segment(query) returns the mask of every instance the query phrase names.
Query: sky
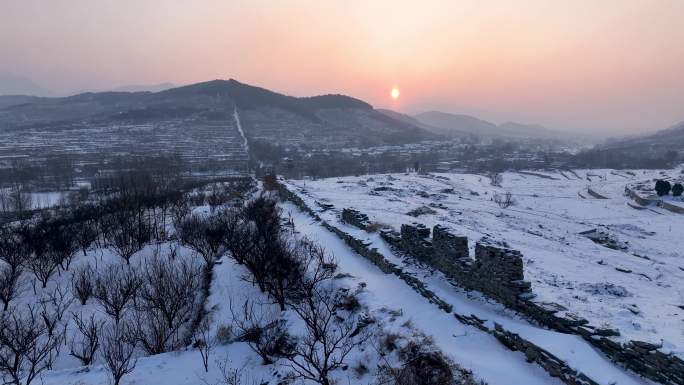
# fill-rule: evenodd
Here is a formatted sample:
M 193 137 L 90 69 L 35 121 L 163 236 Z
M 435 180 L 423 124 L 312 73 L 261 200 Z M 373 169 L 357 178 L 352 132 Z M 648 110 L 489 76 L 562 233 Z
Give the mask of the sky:
M 180 85 L 220 78 L 231 78 L 295 96 L 340 93 L 364 99 L 375 106 L 410 113 L 432 110 L 471 114 L 498 122 L 510 120 L 541 124 L 564 131 L 623 135 L 663 129 L 684 119 L 684 0 L 423 0 L 419 1 L 377 0 L 0 0 L 0 72 L 27 77 L 40 86 L 61 94 L 131 85 L 169 82 Z M 397 102 L 390 99 L 390 89 L 395 86 L 402 92 Z

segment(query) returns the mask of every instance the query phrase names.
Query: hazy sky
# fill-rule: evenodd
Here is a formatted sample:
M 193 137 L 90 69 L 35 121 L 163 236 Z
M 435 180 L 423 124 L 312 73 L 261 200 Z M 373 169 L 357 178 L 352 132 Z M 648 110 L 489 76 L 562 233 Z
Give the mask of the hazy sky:
M 423 0 L 419 1 L 377 0 L 154 0 L 0 0 L 0 71 L 28 77 L 40 85 L 58 92 L 111 88 L 124 85 L 168 82 L 183 84 L 217 78 L 231 78 L 294 95 L 341 93 L 359 97 L 378 107 L 388 107 L 407 112 L 435 109 L 456 112 L 473 112 L 486 119 L 534 122 L 566 130 L 626 133 L 663 128 L 684 119 L 684 0 Z M 388 93 L 394 84 L 401 90 L 400 102 L 392 103 Z

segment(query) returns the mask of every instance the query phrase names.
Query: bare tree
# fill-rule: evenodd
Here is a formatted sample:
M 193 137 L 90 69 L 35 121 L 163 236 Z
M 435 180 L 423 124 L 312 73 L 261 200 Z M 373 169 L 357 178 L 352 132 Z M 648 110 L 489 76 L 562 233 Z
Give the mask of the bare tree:
M 22 240 L 12 231 L 8 228 L 4 228 L 0 227 L 0 260 L 4 261 L 12 270 L 12 275 L 16 275 L 18 270 L 21 270 L 25 265 L 28 258 L 29 250 Z
M 22 269 L 15 269 L 9 265 L 0 266 L 0 300 L 3 304 L 3 311 L 7 311 L 9 307 L 10 302 L 16 298 L 21 292 L 23 285 L 23 281 L 21 280 L 22 274 Z
M 4 261 L 4 265 L 0 267 L 0 299 L 3 303 L 3 310 L 7 310 L 10 302 L 18 295 L 23 285 L 21 279 L 27 258 L 27 248 L 22 243 L 15 233 L 6 228 L 0 228 L 0 261 Z
M 78 245 L 75 231 L 73 227 L 69 225 L 53 225 L 48 232 L 47 251 L 50 258 L 58 262 L 60 267 L 64 270 L 68 270 L 73 259 L 79 247 Z
M 13 211 L 20 214 L 31 209 L 33 205 L 33 200 L 31 195 L 23 191 L 22 187 L 16 187 L 10 191 L 9 198 L 9 204 Z
M 292 293 L 289 299 L 290 303 L 297 303 L 309 298 L 313 298 L 316 294 L 316 289 L 334 277 L 337 269 L 337 265 L 334 259 L 326 254 L 325 249 L 318 244 L 306 238 L 298 239 L 296 251 L 298 263 L 302 265 L 302 269 L 305 273 L 298 285 L 296 292 Z
M 85 257 L 88 248 L 97 240 L 99 235 L 97 221 L 89 219 L 78 222 L 73 226 L 74 236 L 75 234 L 76 241 L 82 252 Z
M 494 194 L 493 198 L 492 198 L 495 203 L 501 208 L 504 209 L 508 208 L 514 204 L 514 199 L 513 201 L 512 193 L 508 192 L 503 193 L 505 194 Z
M 129 325 L 118 324 L 108 325 L 104 330 L 102 342 L 101 354 L 106 367 L 109 371 L 112 377 L 114 385 L 119 385 L 123 376 L 133 371 L 138 360 L 134 358 L 135 346 L 125 333 Z
M 110 265 L 97 277 L 93 294 L 94 298 L 98 301 L 103 308 L 105 312 L 113 318 L 117 325 L 120 321 L 124 311 L 135 298 L 141 285 L 140 279 L 135 272 L 130 267 L 123 265 Z
M 130 260 L 133 255 L 140 250 L 150 241 L 152 230 L 141 210 L 125 210 L 116 212 L 112 214 L 105 220 L 107 231 L 106 237 L 109 244 L 117 254 L 125 260 L 127 264 L 130 264 Z
M 42 322 L 41 318 L 35 308 L 30 305 L 22 309 L 13 309 L 4 313 L 0 319 L 0 372 L 5 383 L 19 385 L 23 384 L 28 385 L 42 372 L 51 367 L 52 363 L 58 352 L 62 339 L 62 334 L 50 334 L 46 325 Z
M 74 335 L 70 343 L 70 355 L 80 360 L 83 366 L 91 365 L 94 360 L 100 344 L 100 336 L 104 322 L 96 320 L 95 315 L 91 314 L 89 318 L 85 319 L 82 313 L 78 314 L 72 312 L 72 316 L 79 333 Z
M 342 294 L 330 285 L 319 285 L 313 292 L 313 296 L 293 305 L 293 309 L 306 326 L 305 334 L 299 339 L 293 354 L 286 357 L 293 372 L 293 377 L 313 381 L 323 385 L 331 385 L 331 373 L 344 365 L 349 354 L 364 343 L 369 337 L 364 324 L 360 322 L 354 314 L 343 314 L 344 310 L 340 300 Z
M 75 270 L 72 275 L 72 291 L 75 297 L 79 299 L 81 305 L 85 305 L 88 299 L 93 295 L 94 289 L 95 272 L 90 265 L 84 265 Z
M 42 284 L 42 288 L 46 288 L 47 284 L 54 273 L 56 272 L 60 265 L 59 260 L 55 258 L 55 255 L 47 252 L 42 251 L 37 253 L 35 251 L 33 254 L 28 260 L 28 266 L 31 271 L 39 282 Z
M 0 213 L 5 214 L 9 213 L 11 208 L 9 190 L 8 190 L 4 188 L 0 188 Z

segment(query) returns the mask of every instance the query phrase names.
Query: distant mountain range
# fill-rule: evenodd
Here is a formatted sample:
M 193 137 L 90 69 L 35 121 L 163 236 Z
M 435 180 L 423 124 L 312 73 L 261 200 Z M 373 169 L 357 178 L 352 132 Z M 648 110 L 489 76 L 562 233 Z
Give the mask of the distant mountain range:
M 177 87 L 177 86 L 172 83 L 159 83 L 161 84 L 141 85 L 128 85 L 114 88 L 110 91 L 117 92 L 158 92 Z
M 610 140 L 601 145 L 597 146 L 597 150 L 602 151 L 610 150 L 613 151 L 622 151 L 628 153 L 650 153 L 654 155 L 660 154 L 664 154 L 669 151 L 675 151 L 684 155 L 684 122 L 681 122 L 668 128 L 649 135 L 638 136 L 627 138 Z
M 51 98 L 6 96 L 0 98 L 0 128 L 15 129 L 42 127 L 67 126 L 75 124 L 120 124 L 159 123 L 171 120 L 210 120 L 231 119 L 235 107 L 239 112 L 248 135 L 254 138 L 284 143 L 295 140 L 299 143 L 315 143 L 317 147 L 334 146 L 367 146 L 410 143 L 437 138 L 436 134 L 379 112 L 366 102 L 345 95 L 325 95 L 309 97 L 293 97 L 231 80 L 216 80 L 168 89 L 159 92 L 135 91 L 88 92 L 66 97 Z
M 508 122 L 498 125 L 493 123 L 473 116 L 462 114 L 454 114 L 436 111 L 423 112 L 413 116 L 398 113 L 394 111 L 386 110 L 382 110 L 382 112 L 397 119 L 412 123 L 437 134 L 449 137 L 457 137 L 470 135 L 474 135 L 485 138 L 522 138 L 545 139 L 569 139 L 574 137 L 572 135 L 552 130 L 542 126 L 512 122 Z
M 652 134 L 620 139 L 613 139 L 578 154 L 580 166 L 590 165 L 594 167 L 621 168 L 666 168 L 674 166 L 684 161 L 684 121 L 671 127 Z
M 19 95 L 42 96 L 53 96 L 54 93 L 40 86 L 28 78 L 7 73 L 0 72 L 0 96 L 5 95 Z

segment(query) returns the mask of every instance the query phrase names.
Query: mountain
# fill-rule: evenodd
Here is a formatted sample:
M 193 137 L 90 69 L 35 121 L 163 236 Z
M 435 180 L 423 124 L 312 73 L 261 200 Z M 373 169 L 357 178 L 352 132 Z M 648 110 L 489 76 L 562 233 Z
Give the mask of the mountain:
M 639 136 L 619 139 L 612 139 L 581 153 L 577 157 L 580 166 L 619 168 L 665 168 L 674 166 L 684 160 L 684 121 L 650 135 Z
M 364 147 L 380 145 L 411 143 L 433 138 L 437 136 L 415 125 L 391 118 L 377 111 L 368 103 L 348 96 L 335 94 L 307 97 L 293 97 L 231 79 L 210 81 L 154 92 L 141 91 L 131 92 L 114 91 L 106 92 L 89 92 L 67 97 L 51 98 L 7 99 L 4 103 L 0 98 L 0 128 L 18 129 L 36 127 L 68 126 L 72 125 L 156 124 L 183 119 L 189 122 L 196 120 L 232 120 L 234 109 L 238 111 L 247 136 L 257 140 L 263 140 L 283 144 L 312 144 L 316 147 L 339 146 L 357 146 Z
M 52 92 L 38 85 L 28 78 L 7 73 L 0 73 L 0 96 L 5 95 L 17 95 L 40 96 L 49 96 L 53 94 Z
M 167 83 L 154 84 L 150 85 L 128 85 L 115 88 L 110 91 L 117 92 L 157 92 L 162 91 L 176 87 L 176 85 L 167 82 Z
M 449 136 L 476 135 L 482 137 L 519 138 L 550 139 L 559 139 L 570 138 L 571 136 L 563 133 L 554 131 L 539 125 L 534 125 L 511 122 L 507 122 L 499 125 L 469 115 L 448 113 L 436 111 L 431 111 L 418 114 L 414 117 L 417 122 L 421 123 L 421 127 L 442 135 Z
M 652 134 L 621 139 L 613 139 L 598 147 L 602 149 L 610 149 L 628 151 L 639 151 L 644 152 L 663 153 L 671 150 L 680 151 L 684 150 L 684 121 L 667 128 L 656 132 Z

